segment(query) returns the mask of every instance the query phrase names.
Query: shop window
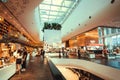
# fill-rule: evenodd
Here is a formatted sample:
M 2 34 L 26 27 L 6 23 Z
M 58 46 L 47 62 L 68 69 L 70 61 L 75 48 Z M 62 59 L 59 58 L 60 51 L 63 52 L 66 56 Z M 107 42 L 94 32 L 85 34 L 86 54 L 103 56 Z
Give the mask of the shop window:
M 104 35 L 107 35 L 108 33 L 108 28 L 104 28 Z
M 113 46 L 117 46 L 117 37 L 115 36 L 112 37 L 112 42 Z
M 111 31 L 111 33 L 116 33 L 116 29 L 114 28 L 112 28 Z
M 102 30 L 100 26 L 98 29 L 98 33 L 101 38 L 102 35 Z
M 110 34 L 111 28 L 106 28 L 106 35 L 109 35 Z
M 106 45 L 108 49 L 112 49 L 112 42 L 111 37 L 107 37 L 106 39 L 105 37 L 105 45 Z
M 120 34 L 119 36 L 118 34 L 117 39 L 118 44 L 116 45 L 120 45 Z
M 103 44 L 103 38 L 99 38 L 99 43 L 102 44 Z
M 119 27 L 118 32 L 120 32 L 120 28 Z

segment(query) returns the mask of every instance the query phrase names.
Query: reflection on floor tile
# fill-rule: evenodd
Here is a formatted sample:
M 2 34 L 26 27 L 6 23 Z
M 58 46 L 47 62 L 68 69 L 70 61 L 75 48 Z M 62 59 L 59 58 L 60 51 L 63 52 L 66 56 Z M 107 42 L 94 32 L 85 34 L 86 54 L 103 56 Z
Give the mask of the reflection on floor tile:
M 25 72 L 21 72 L 21 74 L 16 73 L 10 80 L 52 80 L 51 73 L 48 65 L 46 61 L 46 58 L 44 61 L 39 58 L 41 57 L 35 57 L 34 60 L 30 61 L 32 60 L 30 60 L 27 66 L 27 68 Z
M 117 59 L 107 59 L 99 57 L 95 58 L 94 60 L 94 58 L 92 59 L 88 58 L 90 59 L 86 58 L 79 58 L 81 59 L 90 61 L 100 64 L 112 67 L 118 69 L 120 69 L 120 59 L 119 58 Z M 72 56 L 70 55 L 66 57 L 67 56 L 61 57 L 59 57 L 57 53 L 53 53 L 48 55 L 52 58 L 69 58 L 67 59 L 71 58 L 74 59 L 78 59 L 78 57 L 76 56 Z

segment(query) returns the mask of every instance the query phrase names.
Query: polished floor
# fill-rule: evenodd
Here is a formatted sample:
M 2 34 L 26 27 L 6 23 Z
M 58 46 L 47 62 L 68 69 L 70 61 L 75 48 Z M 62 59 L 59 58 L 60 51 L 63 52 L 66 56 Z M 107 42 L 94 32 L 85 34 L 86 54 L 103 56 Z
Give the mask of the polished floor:
M 120 59 L 90 59 L 90 61 L 104 65 L 112 67 L 120 70 Z
M 47 60 L 45 57 L 44 61 L 39 55 L 38 57 L 34 57 L 30 58 L 29 62 L 28 60 L 27 68 L 25 72 L 21 72 L 21 74 L 16 73 L 13 77 L 12 76 L 10 80 L 53 80 L 51 74 L 48 63 L 47 64 Z M 108 66 L 115 68 L 119 70 L 120 68 L 120 59 L 108 59 L 100 58 L 90 59 L 84 58 L 80 58 L 81 59 L 87 60 L 100 64 Z M 71 58 L 74 59 L 78 59 L 78 57 L 76 56 L 67 56 L 67 57 L 65 56 L 59 57 L 57 53 L 50 53 L 45 56 L 48 56 L 52 58 L 62 58 L 60 59 L 65 58 L 69 58 L 67 59 Z
M 27 64 L 27 68 L 26 71 L 19 73 L 21 74 L 17 73 L 16 74 L 12 76 L 10 80 L 52 80 L 51 73 L 46 59 L 45 58 L 43 62 L 43 59 L 39 57 L 35 57 L 31 59 L 30 59 Z
M 115 68 L 120 70 L 120 58 L 114 59 L 106 59 L 101 57 L 93 58 L 85 58 L 81 57 L 83 58 L 79 58 L 80 59 L 91 61 L 96 63 L 108 66 Z M 62 57 L 64 56 L 59 57 L 59 55 L 55 53 L 51 53 L 53 54 L 48 54 L 50 57 L 55 58 L 67 58 L 78 59 L 78 57 L 75 55 L 70 55 L 66 56 Z

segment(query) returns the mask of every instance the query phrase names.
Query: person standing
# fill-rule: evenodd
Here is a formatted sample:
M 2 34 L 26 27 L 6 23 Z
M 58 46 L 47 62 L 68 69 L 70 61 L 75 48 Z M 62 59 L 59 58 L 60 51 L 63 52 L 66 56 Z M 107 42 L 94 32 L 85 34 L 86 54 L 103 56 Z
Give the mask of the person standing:
M 16 66 L 17 70 L 19 73 L 20 74 L 21 73 L 21 69 L 22 59 L 22 53 L 20 49 L 18 50 L 17 51 L 15 56 L 16 60 Z
M 102 51 L 102 55 L 103 54 L 106 59 L 107 57 L 108 51 L 106 47 L 107 46 L 104 46 Z
M 64 46 L 62 49 L 63 58 L 64 57 L 65 51 Z
M 81 58 L 80 49 L 78 47 L 78 59 Z
M 43 49 L 41 49 L 41 55 L 43 60 L 44 60 L 45 50 Z
M 82 45 L 80 49 L 81 57 L 84 57 L 85 59 L 86 55 L 85 52 L 87 51 L 85 51 L 83 46 Z
M 116 53 L 119 54 L 120 52 L 120 50 L 118 46 L 116 49 Z
M 43 60 L 45 56 L 45 50 L 43 48 Z
M 58 54 L 59 52 L 59 58 L 61 58 L 61 50 L 60 48 Z
M 27 53 L 26 47 L 24 47 L 23 50 L 23 56 L 22 60 L 23 58 L 22 70 L 22 71 L 26 71 L 26 65 Z

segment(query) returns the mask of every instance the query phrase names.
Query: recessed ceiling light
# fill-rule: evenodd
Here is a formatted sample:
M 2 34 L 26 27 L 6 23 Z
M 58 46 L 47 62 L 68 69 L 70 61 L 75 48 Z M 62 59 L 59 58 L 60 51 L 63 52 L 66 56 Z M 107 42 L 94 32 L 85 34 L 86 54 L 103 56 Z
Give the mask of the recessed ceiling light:
M 91 16 L 89 16 L 89 19 L 91 19 Z
M 9 18 L 12 19 L 12 17 Z
M 113 4 L 115 1 L 116 0 L 111 0 L 111 4 Z
M 6 10 L 4 13 L 7 14 Z
M 0 18 L 0 22 L 4 21 L 4 19 L 1 15 Z

